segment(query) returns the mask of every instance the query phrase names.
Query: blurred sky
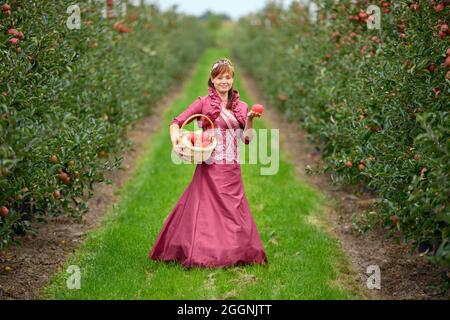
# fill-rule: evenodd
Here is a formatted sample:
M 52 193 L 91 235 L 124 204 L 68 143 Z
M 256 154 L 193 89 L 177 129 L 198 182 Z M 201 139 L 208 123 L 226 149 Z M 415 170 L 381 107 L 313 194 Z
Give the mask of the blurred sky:
M 161 9 L 165 10 L 174 4 L 178 4 L 178 12 L 182 12 L 194 15 L 200 15 L 207 10 L 211 10 L 215 13 L 225 13 L 235 20 L 236 20 L 241 16 L 248 14 L 248 13 L 257 11 L 265 6 L 267 0 L 225 0 L 221 1 L 213 0 L 144 0 L 148 3 L 156 3 Z M 290 4 L 293 0 L 277 0 L 278 3 L 282 2 L 286 6 Z M 304 3 L 304 0 L 300 1 Z

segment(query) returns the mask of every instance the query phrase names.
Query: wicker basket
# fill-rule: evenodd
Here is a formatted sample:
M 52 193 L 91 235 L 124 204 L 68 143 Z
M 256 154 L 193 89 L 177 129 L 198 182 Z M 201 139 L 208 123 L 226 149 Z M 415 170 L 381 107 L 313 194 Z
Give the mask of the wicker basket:
M 177 141 L 177 149 L 175 149 L 176 154 L 183 160 L 189 163 L 198 164 L 208 160 L 211 156 L 213 151 L 217 144 L 217 138 L 213 135 L 211 135 L 211 141 L 209 145 L 205 147 L 201 147 L 192 145 L 190 139 L 192 132 L 186 131 L 181 133 L 181 137 Z M 202 114 L 194 114 L 184 121 L 180 129 L 182 131 L 185 125 L 190 122 L 191 119 L 198 117 L 205 117 L 209 122 L 211 126 L 212 130 L 214 130 L 214 125 L 210 118 Z

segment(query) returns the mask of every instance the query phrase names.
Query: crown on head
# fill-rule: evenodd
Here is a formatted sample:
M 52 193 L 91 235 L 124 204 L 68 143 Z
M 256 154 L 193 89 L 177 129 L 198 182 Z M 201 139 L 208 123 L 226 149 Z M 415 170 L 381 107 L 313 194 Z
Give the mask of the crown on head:
M 223 64 L 231 66 L 233 69 L 233 66 L 230 60 L 226 59 L 221 59 L 219 60 L 215 63 L 213 65 L 210 72 L 212 73 L 214 69 L 218 67 L 218 66 Z

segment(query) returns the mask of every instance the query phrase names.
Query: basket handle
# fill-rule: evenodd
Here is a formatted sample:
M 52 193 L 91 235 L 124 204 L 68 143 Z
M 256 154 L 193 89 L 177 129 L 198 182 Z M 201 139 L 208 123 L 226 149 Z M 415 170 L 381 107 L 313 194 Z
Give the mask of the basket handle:
M 185 120 L 180 129 L 183 129 L 186 124 L 190 122 L 191 119 L 202 116 L 203 117 L 205 117 L 209 122 L 213 130 L 215 128 L 213 123 L 209 117 L 205 115 L 201 114 L 195 114 L 193 115 L 192 115 L 188 118 Z

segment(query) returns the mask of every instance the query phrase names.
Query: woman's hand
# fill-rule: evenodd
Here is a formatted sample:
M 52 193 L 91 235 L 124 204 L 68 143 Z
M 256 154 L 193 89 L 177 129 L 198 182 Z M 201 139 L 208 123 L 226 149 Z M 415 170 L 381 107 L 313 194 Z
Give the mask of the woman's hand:
M 175 151 L 179 151 L 180 147 L 179 142 L 180 144 L 181 136 L 181 135 L 177 137 L 176 136 L 175 140 L 172 140 L 172 144 L 173 148 Z
M 173 146 L 174 149 L 176 150 L 177 145 L 179 141 L 181 138 L 181 133 L 178 124 L 172 124 L 170 127 L 170 134 L 171 142 Z
M 248 112 L 247 117 L 249 120 L 253 120 L 254 117 L 259 117 L 257 118 L 261 117 L 261 114 L 257 113 L 253 111 L 249 111 L 251 112 Z
M 175 133 L 174 136 L 175 137 L 171 137 L 171 141 L 173 149 L 174 150 L 177 152 L 179 152 L 180 148 L 180 146 L 179 144 L 181 139 L 181 135 L 179 133 Z
M 174 150 L 177 150 L 175 149 L 179 147 L 178 146 L 177 141 L 172 141 L 172 145 Z

